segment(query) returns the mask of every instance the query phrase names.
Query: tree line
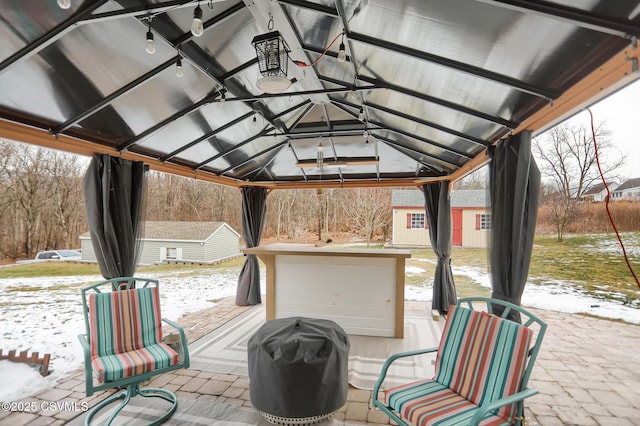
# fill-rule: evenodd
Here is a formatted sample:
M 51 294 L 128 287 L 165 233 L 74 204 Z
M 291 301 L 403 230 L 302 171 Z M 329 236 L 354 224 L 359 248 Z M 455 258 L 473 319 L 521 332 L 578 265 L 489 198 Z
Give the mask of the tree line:
M 79 247 L 79 236 L 88 231 L 82 188 L 82 180 L 90 159 L 57 151 L 14 142 L 0 140 L 0 261 L 32 257 L 40 250 Z M 390 236 L 392 220 L 390 188 L 331 189 L 321 190 L 275 190 L 268 195 L 263 238 L 298 241 L 311 238 L 317 241 L 326 241 L 342 234 L 357 234 L 369 244 L 375 237 L 385 241 Z M 562 124 L 534 140 L 534 154 L 545 179 L 541 191 L 541 204 L 538 229 L 555 231 L 560 241 L 565 231 L 597 232 L 611 230 L 608 224 L 601 226 L 605 218 L 598 208 L 586 208 L 578 202 L 582 194 L 599 179 L 592 133 L 589 129 Z M 145 219 L 173 221 L 223 221 L 241 233 L 241 193 L 239 189 L 151 171 L 148 177 Z M 611 133 L 603 123 L 596 127 L 600 158 L 606 178 L 616 178 L 616 172 L 624 162 L 624 157 L 616 154 L 612 147 Z M 485 168 L 455 183 L 454 189 L 484 189 L 488 187 Z M 619 209 L 618 218 L 623 223 L 622 230 L 638 230 L 638 205 Z M 582 224 L 585 229 L 576 229 L 576 224 Z
M 88 231 L 82 186 L 83 177 L 90 159 L 57 151 L 14 142 L 0 140 L 0 262 L 24 258 L 33 258 L 38 251 L 50 249 L 79 248 L 79 236 Z M 267 209 L 263 237 L 281 240 L 298 240 L 311 237 L 315 240 L 325 241 L 343 233 L 357 233 L 368 242 L 380 233 L 384 239 L 391 230 L 391 190 L 386 188 L 364 189 L 325 189 L 319 193 L 315 190 L 300 190 L 272 191 L 267 198 Z M 225 221 L 240 233 L 242 228 L 241 205 L 241 193 L 239 189 L 152 171 L 147 175 L 147 193 L 144 216 L 146 220 L 181 221 Z

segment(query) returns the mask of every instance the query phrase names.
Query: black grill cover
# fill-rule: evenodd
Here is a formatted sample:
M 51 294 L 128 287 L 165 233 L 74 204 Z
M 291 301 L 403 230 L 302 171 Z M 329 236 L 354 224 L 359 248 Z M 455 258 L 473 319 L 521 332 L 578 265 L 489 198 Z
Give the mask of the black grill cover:
M 346 403 L 348 387 L 348 357 L 350 344 L 347 335 L 339 325 L 329 320 L 295 317 L 266 321 L 248 341 L 248 367 L 250 382 L 250 396 L 253 406 L 260 411 L 279 417 L 294 418 L 302 418 L 327 414 L 337 410 Z

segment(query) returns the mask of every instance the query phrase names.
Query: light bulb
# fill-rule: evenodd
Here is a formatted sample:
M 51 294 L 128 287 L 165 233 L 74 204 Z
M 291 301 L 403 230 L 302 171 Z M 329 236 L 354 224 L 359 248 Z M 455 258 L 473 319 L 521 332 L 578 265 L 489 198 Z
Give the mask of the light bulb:
M 146 37 L 147 44 L 146 51 L 150 54 L 154 54 L 156 50 L 154 43 L 154 36 L 152 32 L 148 30 Z
M 358 116 L 358 120 L 360 121 L 364 121 L 365 118 L 364 111 L 361 109 Z
M 184 74 L 183 73 L 182 63 L 181 59 L 177 59 L 179 60 L 176 63 L 176 76 L 179 77 L 183 77 Z
M 369 132 L 365 129 L 363 133 L 363 136 L 366 140 L 368 138 L 369 134 Z
M 223 93 L 222 92 L 221 97 L 220 102 L 219 100 L 220 105 L 223 105 L 225 103 L 226 99 L 226 95 Z
M 339 52 L 337 58 L 339 62 L 345 62 L 346 60 L 345 44 L 343 43 L 341 43 L 339 47 Z
M 191 28 L 191 32 L 194 36 L 199 37 L 203 34 L 204 30 L 203 22 L 202 20 L 203 14 L 202 10 L 198 4 L 194 11 L 193 19 Z
M 317 147 L 317 151 L 323 151 L 324 149 L 324 147 L 321 141 L 320 141 Z
M 350 98 L 354 101 L 358 101 L 359 99 L 358 94 L 356 90 L 352 90 L 350 93 Z
M 252 121 L 252 125 L 254 128 L 257 127 L 257 118 L 255 114 L 254 115 Z
M 71 0 L 57 0 L 57 2 L 58 6 L 62 9 L 69 9 L 71 5 Z

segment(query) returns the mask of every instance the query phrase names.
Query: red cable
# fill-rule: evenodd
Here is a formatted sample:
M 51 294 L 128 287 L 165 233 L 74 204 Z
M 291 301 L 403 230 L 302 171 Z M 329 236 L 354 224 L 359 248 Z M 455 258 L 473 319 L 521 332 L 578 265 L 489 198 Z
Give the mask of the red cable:
M 344 32 L 338 34 L 322 53 L 319 57 L 315 59 L 312 63 L 308 64 L 303 61 L 293 60 L 291 61 L 295 64 L 300 67 L 305 67 L 314 66 L 321 58 L 325 56 L 327 52 L 340 36 L 344 36 Z
M 605 203 L 605 207 L 609 218 L 623 252 L 624 258 L 630 272 L 639 288 L 640 288 L 640 281 L 634 271 L 630 262 L 623 242 L 614 221 L 609 208 L 610 194 L 609 187 L 605 179 L 601 168 L 596 140 L 596 134 L 594 124 L 594 119 L 591 111 L 588 107 L 587 110 L 590 114 L 591 128 L 595 152 L 596 162 L 601 179 L 606 189 L 607 194 Z

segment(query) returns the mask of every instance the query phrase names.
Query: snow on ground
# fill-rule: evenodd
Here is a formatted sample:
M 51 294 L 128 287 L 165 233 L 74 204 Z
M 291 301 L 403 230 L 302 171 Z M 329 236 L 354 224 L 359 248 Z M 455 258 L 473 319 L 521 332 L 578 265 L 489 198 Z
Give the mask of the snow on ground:
M 426 272 L 423 268 L 418 267 L 409 265 L 408 264 L 405 268 L 405 271 L 407 274 L 414 275 L 422 274 Z
M 590 246 L 585 245 L 586 249 L 592 252 L 618 255 L 622 256 L 623 251 L 617 238 L 611 238 L 609 234 L 587 234 L 582 236 L 582 237 L 586 236 L 594 239 L 594 244 Z M 620 233 L 620 237 L 623 243 L 628 256 L 640 256 L 640 233 L 634 232 Z M 565 238 L 574 238 L 579 235 L 570 234 L 565 236 Z
M 33 352 L 39 352 L 40 356 L 51 353 L 50 369 L 52 373 L 47 379 L 33 380 L 31 376 L 21 387 L 7 380 L 0 369 L 0 394 L 4 394 L 11 383 L 12 397 L 16 399 L 33 393 L 34 387 L 45 388 L 83 365 L 83 354 L 77 335 L 85 333 L 80 288 L 103 280 L 100 275 L 90 276 L 49 277 L 0 279 L 0 349 Z M 216 300 L 235 295 L 239 268 L 212 274 L 202 271 L 180 271 L 179 275 L 169 273 L 145 274 L 147 278 L 159 279 L 160 285 L 162 316 L 175 321 L 185 314 L 202 310 L 214 306 Z
M 595 298 L 583 292 L 579 288 L 560 281 L 546 281 L 544 285 L 535 284 L 528 282 L 525 288 L 522 298 L 522 305 L 535 308 L 570 313 L 585 313 L 613 319 L 620 319 L 631 323 L 640 324 L 640 310 L 620 303 Z M 467 267 L 451 267 L 454 275 L 466 275 L 473 281 L 486 288 L 491 288 L 490 278 L 486 271 L 479 268 Z M 405 292 L 405 297 L 409 300 L 431 300 L 432 283 L 422 287 L 408 286 Z M 419 258 L 414 260 L 435 263 L 432 259 Z
M 101 281 L 103 277 L 95 276 L 50 277 L 0 279 L 0 348 L 7 351 L 11 349 L 53 354 L 50 367 L 53 371 L 49 377 L 43 379 L 37 374 L 18 373 L 13 364 L 7 368 L 8 361 L 0 363 L 0 401 L 9 401 L 30 395 L 43 388 L 51 387 L 58 380 L 83 365 L 82 351 L 76 335 L 84 333 L 80 289 L 89 284 Z M 218 299 L 235 295 L 239 267 L 226 270 L 181 270 L 176 273 L 166 272 L 144 276 L 160 279 L 162 315 L 175 321 L 187 313 L 198 311 L 213 306 Z M 525 306 L 571 313 L 586 313 L 640 324 L 640 310 L 612 302 L 604 302 L 587 295 L 571 285 L 560 282 L 550 282 L 544 285 L 527 284 L 521 303 Z M 432 294 L 432 278 L 428 277 L 422 286 L 408 285 L 405 290 L 406 300 L 430 301 Z M 466 275 L 479 285 L 490 288 L 490 281 L 486 270 L 469 267 L 453 267 L 455 275 Z M 424 268 L 408 265 L 405 272 L 411 276 L 425 273 Z M 417 258 L 411 261 L 434 263 L 432 259 Z M 18 368 L 34 371 L 31 367 L 23 365 Z M 263 292 L 265 280 L 262 276 Z
M 0 360 L 0 375 L 3 385 L 0 385 L 0 402 L 9 402 L 14 401 L 18 398 L 29 395 L 37 391 L 50 385 L 54 382 L 53 378 L 50 376 L 46 378 L 41 376 L 39 372 L 34 368 L 24 363 L 16 363 L 6 360 Z M 16 392 L 15 384 L 18 384 L 19 392 Z

